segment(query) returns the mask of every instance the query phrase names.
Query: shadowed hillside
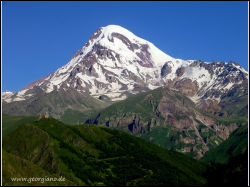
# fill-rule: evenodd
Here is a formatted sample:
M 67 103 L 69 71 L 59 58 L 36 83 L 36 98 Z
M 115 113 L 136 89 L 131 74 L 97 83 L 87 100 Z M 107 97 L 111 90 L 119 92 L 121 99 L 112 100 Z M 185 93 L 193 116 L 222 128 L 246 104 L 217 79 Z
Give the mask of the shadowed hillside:
M 195 160 L 180 153 L 166 150 L 149 142 L 123 132 L 111 129 L 89 124 L 73 126 L 66 125 L 52 118 L 32 122 L 28 124 L 23 124 L 19 126 L 3 138 L 3 150 L 12 155 L 33 164 L 52 175 L 62 176 L 76 185 L 202 185 L 206 183 L 206 179 L 202 175 L 206 170 L 206 164 Z M 13 175 L 10 171 L 3 168 L 4 177 Z M 21 165 L 17 165 L 16 170 L 20 169 Z M 3 177 L 3 181 L 8 181 L 9 179 Z

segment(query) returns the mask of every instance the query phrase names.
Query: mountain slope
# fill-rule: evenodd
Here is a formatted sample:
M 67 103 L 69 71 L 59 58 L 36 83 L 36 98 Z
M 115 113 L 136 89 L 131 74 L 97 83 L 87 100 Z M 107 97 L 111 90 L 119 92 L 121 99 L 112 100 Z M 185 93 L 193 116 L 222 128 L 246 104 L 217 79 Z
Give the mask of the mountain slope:
M 36 120 L 37 118 L 37 116 L 28 116 L 30 117 L 22 116 L 11 116 L 4 114 L 2 114 L 2 137 L 6 136 L 7 134 L 13 130 L 18 126 L 21 124 L 26 123 L 32 122 Z
M 73 183 L 67 179 L 63 178 L 61 179 L 66 181 L 51 181 L 50 182 L 51 178 L 56 178 L 57 180 L 61 180 L 59 175 L 51 174 L 47 171 L 44 170 L 38 166 L 29 161 L 16 156 L 6 152 L 4 149 L 2 152 L 2 158 L 3 162 L 2 169 L 3 173 L 2 174 L 2 180 L 3 178 L 2 185 L 5 186 L 27 186 L 31 185 L 38 186 L 65 186 L 74 185 L 74 183 Z
M 13 131 L 3 138 L 3 149 L 8 153 L 29 161 L 51 174 L 56 174 L 65 178 L 77 185 L 82 185 L 86 184 L 91 185 L 149 185 L 204 185 L 206 180 L 202 175 L 206 170 L 207 164 L 197 161 L 180 153 L 166 150 L 151 143 L 123 132 L 93 125 L 85 125 L 69 126 L 53 119 L 41 119 L 41 120 L 27 124 L 20 125 Z
M 247 117 L 248 113 L 248 105 L 247 101 L 248 89 L 248 72 L 237 63 L 232 61 L 228 63 L 224 62 L 216 62 L 214 59 L 212 63 L 204 62 L 200 60 L 188 60 L 176 59 L 166 54 L 149 42 L 136 36 L 126 29 L 115 25 L 108 26 L 99 28 L 90 38 L 77 53 L 73 55 L 70 61 L 65 65 L 58 69 L 53 73 L 33 82 L 11 97 L 3 100 L 9 103 L 28 99 L 33 94 L 27 94 L 23 97 L 23 92 L 28 92 L 36 86 L 40 88 L 45 93 L 49 93 L 64 88 L 71 88 L 88 93 L 92 96 L 98 98 L 102 97 L 112 103 L 127 98 L 133 94 L 152 90 L 165 85 L 172 88 L 180 91 L 194 101 L 199 108 L 209 113 L 222 116 L 240 116 Z M 235 110 L 230 109 L 232 104 L 235 106 Z M 8 114 L 12 114 L 8 110 Z
M 207 152 L 200 160 L 203 161 L 213 163 L 220 163 L 222 164 L 227 163 L 230 157 L 234 157 L 241 154 L 247 149 L 248 145 L 248 125 L 246 124 L 237 129 L 231 133 L 230 137 L 217 147 Z
M 243 186 L 248 184 L 249 183 L 248 170 L 248 164 L 249 166 L 248 159 L 248 149 L 246 146 L 246 149 L 241 153 L 235 156 L 230 156 L 227 162 L 223 164 L 219 163 L 215 164 L 217 165 L 212 165 L 212 167 L 208 167 L 205 176 L 207 176 L 208 181 L 206 185 L 209 186 L 226 186 L 230 185 L 235 186 Z
M 63 120 L 65 123 L 74 124 L 84 122 L 90 115 L 94 111 L 104 108 L 110 104 L 94 98 L 84 92 L 78 91 L 74 89 L 70 88 L 61 88 L 58 90 L 53 91 L 49 93 L 44 92 L 40 87 L 36 86 L 29 90 L 22 91 L 22 95 L 19 92 L 15 95 L 18 95 L 21 101 L 15 101 L 8 103 L 3 103 L 3 113 L 11 115 L 39 116 L 37 115 L 40 113 L 44 115 L 47 111 L 51 117 L 52 115 L 54 118 Z
M 4 100 L 9 98 L 16 93 L 9 91 L 4 91 L 2 94 L 2 101 L 4 98 Z
M 73 56 L 69 63 L 58 69 L 52 74 L 32 83 L 23 89 L 23 90 L 32 88 L 33 86 L 38 85 L 47 92 L 50 92 L 61 87 L 70 87 L 82 90 L 94 96 L 100 96 L 101 94 L 105 94 L 115 100 L 120 99 L 116 96 L 121 96 L 120 100 L 126 98 L 126 95 L 121 94 L 125 91 L 129 91 L 131 93 L 138 93 L 138 91 L 147 90 L 157 87 L 164 84 L 161 79 L 159 71 L 166 61 L 174 59 L 158 49 L 151 43 L 136 36 L 129 31 L 119 26 L 109 25 L 109 26 L 100 28 L 91 36 L 89 41 Z
M 142 138 L 150 141 L 165 148 L 182 152 L 196 158 L 202 157 L 206 151 L 216 147 L 229 137 L 230 133 L 239 126 L 247 123 L 247 119 L 243 118 L 232 118 L 215 116 L 206 113 L 195 107 L 195 104 L 190 99 L 180 92 L 170 89 L 166 87 L 162 87 L 148 92 L 141 93 L 114 104 L 102 110 L 87 121 L 89 123 L 116 128 L 133 134 Z

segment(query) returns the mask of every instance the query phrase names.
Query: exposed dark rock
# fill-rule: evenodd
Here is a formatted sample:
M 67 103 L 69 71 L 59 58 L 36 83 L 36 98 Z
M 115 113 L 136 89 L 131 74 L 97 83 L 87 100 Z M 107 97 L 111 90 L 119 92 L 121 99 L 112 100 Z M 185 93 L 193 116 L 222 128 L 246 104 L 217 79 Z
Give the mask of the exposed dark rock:
M 102 29 L 103 28 L 100 28 L 92 34 L 90 38 L 90 41 L 95 39 L 99 37 L 102 32 L 101 33 Z
M 98 100 L 99 99 L 106 102 L 110 102 L 110 98 L 109 97 L 105 95 L 103 95 L 99 96 Z
M 179 77 L 183 75 L 185 71 L 185 68 L 183 67 L 179 68 L 176 70 L 177 77 L 178 76 Z
M 114 33 L 113 31 L 112 36 L 113 37 L 120 39 L 126 46 L 127 44 L 128 49 L 131 49 L 129 50 L 134 51 L 134 47 L 133 49 L 134 46 L 128 38 L 121 34 L 117 33 Z
M 168 62 L 167 61 L 161 69 L 161 76 L 164 77 L 168 74 L 171 73 L 172 69 L 171 70 L 171 66 L 168 66 Z

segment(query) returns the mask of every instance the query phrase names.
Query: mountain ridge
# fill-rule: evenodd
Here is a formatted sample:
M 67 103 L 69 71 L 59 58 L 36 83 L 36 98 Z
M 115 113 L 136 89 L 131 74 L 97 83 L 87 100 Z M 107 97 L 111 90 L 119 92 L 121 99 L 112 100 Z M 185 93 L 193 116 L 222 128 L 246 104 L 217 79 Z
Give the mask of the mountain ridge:
M 188 60 L 176 59 L 166 54 L 149 42 L 136 36 L 126 29 L 119 26 L 110 25 L 105 27 L 100 28 L 92 34 L 90 38 L 76 54 L 74 54 L 69 62 L 51 74 L 33 82 L 25 87 L 20 91 L 5 99 L 2 98 L 5 104 L 3 108 L 9 104 L 25 100 L 31 100 L 34 96 L 33 91 L 37 86 L 42 90 L 42 94 L 46 94 L 63 89 L 73 88 L 78 92 L 84 92 L 96 98 L 104 97 L 110 104 L 127 98 L 135 94 L 155 89 L 159 87 L 166 86 L 180 91 L 194 101 L 199 108 L 209 113 L 222 116 L 248 116 L 247 108 L 248 82 L 248 72 L 236 62 L 216 62 L 214 59 L 212 63 L 204 62 L 200 60 Z M 230 106 L 232 103 L 237 105 L 238 110 L 233 110 Z M 17 112 L 12 114 L 17 115 Z
M 133 134 L 144 139 L 148 140 L 169 150 L 174 150 L 188 154 L 193 157 L 198 159 L 203 156 L 205 152 L 218 146 L 225 140 L 229 138 L 231 132 L 240 126 L 247 123 L 247 119 L 243 118 L 228 118 L 215 116 L 206 113 L 197 108 L 193 102 L 186 96 L 179 91 L 176 91 L 166 87 L 162 87 L 151 91 L 137 94 L 107 107 L 94 115 L 86 121 L 87 123 L 99 125 L 117 129 Z

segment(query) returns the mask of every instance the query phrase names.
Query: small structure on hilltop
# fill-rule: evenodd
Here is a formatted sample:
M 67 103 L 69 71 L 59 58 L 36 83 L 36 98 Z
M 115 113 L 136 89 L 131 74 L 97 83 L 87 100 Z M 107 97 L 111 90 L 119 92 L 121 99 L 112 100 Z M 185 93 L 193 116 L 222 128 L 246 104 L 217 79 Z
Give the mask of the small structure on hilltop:
M 48 119 L 49 118 L 49 114 L 46 112 L 45 116 L 43 117 L 41 113 L 39 114 L 38 119 L 34 120 L 37 121 L 38 121 L 43 118 Z
M 46 111 L 45 118 L 49 118 L 49 116 L 47 112 Z

